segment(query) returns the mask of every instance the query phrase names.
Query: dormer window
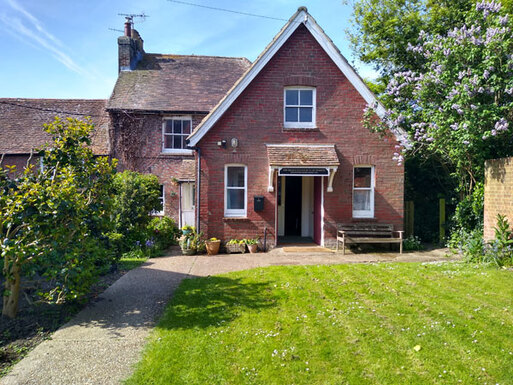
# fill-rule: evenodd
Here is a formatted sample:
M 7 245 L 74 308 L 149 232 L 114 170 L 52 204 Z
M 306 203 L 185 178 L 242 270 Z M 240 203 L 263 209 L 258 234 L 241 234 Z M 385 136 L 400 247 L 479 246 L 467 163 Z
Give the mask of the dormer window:
M 284 128 L 316 128 L 316 89 L 312 87 L 287 87 L 284 91 Z
M 177 116 L 173 117 L 167 117 L 163 119 L 162 148 L 162 153 L 185 154 L 191 154 L 193 150 L 187 149 L 186 138 L 191 134 L 192 126 L 192 118 L 189 116 Z

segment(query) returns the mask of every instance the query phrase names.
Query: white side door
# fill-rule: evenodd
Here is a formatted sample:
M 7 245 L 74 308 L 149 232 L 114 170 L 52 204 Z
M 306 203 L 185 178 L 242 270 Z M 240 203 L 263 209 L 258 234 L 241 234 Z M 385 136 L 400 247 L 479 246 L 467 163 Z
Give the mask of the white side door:
M 188 225 L 195 226 L 195 183 L 180 183 L 181 193 L 181 227 Z

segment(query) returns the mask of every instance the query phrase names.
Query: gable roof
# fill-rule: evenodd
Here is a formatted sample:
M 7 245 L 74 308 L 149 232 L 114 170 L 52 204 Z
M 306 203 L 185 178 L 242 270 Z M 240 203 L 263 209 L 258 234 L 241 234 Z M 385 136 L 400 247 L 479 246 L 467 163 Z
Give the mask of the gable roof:
M 255 61 L 244 75 L 235 84 L 226 95 L 205 118 L 196 128 L 188 138 L 190 146 L 195 146 L 210 129 L 221 117 L 238 97 L 273 57 L 300 25 L 305 25 L 308 30 L 324 50 L 359 93 L 367 103 L 375 108 L 377 114 L 381 119 L 385 114 L 385 108 L 355 71 L 338 49 L 333 42 L 325 33 L 312 16 L 307 11 L 306 7 L 300 7 Z M 394 134 L 399 141 L 406 137 L 405 133 L 401 131 L 394 132 Z
M 208 113 L 219 101 L 248 68 L 252 62 L 243 58 L 185 55 L 145 54 L 134 70 L 120 72 L 111 97 L 106 108 L 110 110 L 170 111 L 183 112 L 201 112 Z
M 110 118 L 105 109 L 107 100 L 92 99 L 87 100 L 81 99 L 32 99 L 10 98 L 0 98 L 0 154 L 28 154 L 34 149 L 39 148 L 50 140 L 50 136 L 43 131 L 43 124 L 52 122 L 56 116 L 63 118 L 71 117 L 79 119 L 89 115 L 96 128 L 92 134 L 92 151 L 98 155 L 108 155 L 110 151 L 109 140 L 109 134 Z

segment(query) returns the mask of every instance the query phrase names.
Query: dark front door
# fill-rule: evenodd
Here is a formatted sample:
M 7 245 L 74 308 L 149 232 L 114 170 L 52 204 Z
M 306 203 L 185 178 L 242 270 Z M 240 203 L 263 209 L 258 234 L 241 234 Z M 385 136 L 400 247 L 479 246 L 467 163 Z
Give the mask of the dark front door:
M 301 236 L 301 221 L 302 199 L 302 177 L 286 176 L 285 187 L 285 236 Z

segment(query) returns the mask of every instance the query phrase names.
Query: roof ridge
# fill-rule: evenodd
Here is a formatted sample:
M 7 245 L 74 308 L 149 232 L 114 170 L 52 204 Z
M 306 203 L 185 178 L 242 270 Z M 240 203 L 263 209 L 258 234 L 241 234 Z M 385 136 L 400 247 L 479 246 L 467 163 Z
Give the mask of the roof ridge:
M 20 98 L 12 97 L 4 98 L 0 97 L 0 101 L 104 101 L 108 101 L 108 99 L 99 99 L 95 98 L 95 99 L 73 98 Z
M 245 57 L 228 56 L 212 55 L 205 55 L 187 54 L 183 54 L 163 53 L 145 53 L 145 55 L 164 56 L 186 57 L 199 58 L 211 58 L 220 59 L 239 60 L 243 60 L 247 61 L 251 63 L 251 61 Z

